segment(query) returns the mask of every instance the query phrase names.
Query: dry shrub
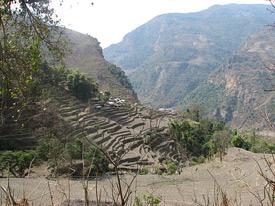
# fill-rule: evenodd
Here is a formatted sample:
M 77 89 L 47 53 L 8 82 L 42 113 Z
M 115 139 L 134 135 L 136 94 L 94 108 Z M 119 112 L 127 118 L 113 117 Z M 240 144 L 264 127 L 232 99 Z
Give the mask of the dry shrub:
M 18 202 L 17 201 L 16 206 L 29 206 L 28 200 L 24 198 L 22 199 Z
M 261 192 L 254 192 L 250 191 L 250 192 L 258 202 L 259 204 L 257 205 L 265 206 L 263 205 L 271 206 L 275 206 L 275 157 L 273 153 L 270 158 L 268 158 L 265 156 L 261 159 L 264 161 L 264 165 L 261 165 L 258 160 L 256 162 L 258 166 L 259 170 L 259 174 L 264 180 L 264 186 L 262 191 Z
M 85 201 L 81 200 L 72 200 L 68 201 L 68 200 L 64 202 L 60 205 L 63 206 L 85 206 L 88 204 Z M 110 202 L 98 202 L 98 203 L 95 201 L 89 201 L 89 206 L 113 206 L 114 204 Z
M 225 190 L 223 190 L 221 185 L 220 185 L 216 179 L 208 169 L 208 172 L 213 179 L 214 183 L 213 191 L 213 195 L 212 199 L 209 195 L 203 195 L 203 202 L 198 201 L 196 195 L 195 196 L 194 203 L 198 206 L 238 206 L 242 205 L 240 201 L 239 203 L 237 200 L 237 198 L 233 199 L 233 200 L 228 197 L 228 195 Z
M 30 205 L 27 199 L 26 198 L 22 198 L 21 200 L 16 201 L 14 197 L 11 192 L 9 185 L 7 188 L 1 187 L 0 187 L 4 193 L 5 194 L 5 198 L 4 205 L 2 206 L 28 206 Z

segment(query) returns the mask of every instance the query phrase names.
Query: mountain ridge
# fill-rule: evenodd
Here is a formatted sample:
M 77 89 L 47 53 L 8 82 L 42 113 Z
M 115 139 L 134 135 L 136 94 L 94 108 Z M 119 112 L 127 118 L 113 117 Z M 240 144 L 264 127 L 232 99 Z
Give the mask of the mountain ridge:
M 111 46 L 103 50 L 105 58 L 121 67 L 128 75 L 139 98 L 143 103 L 158 107 L 172 108 L 183 107 L 184 98 L 189 95 L 208 79 L 210 74 L 220 69 L 222 65 L 229 61 L 232 61 L 231 57 L 242 47 L 251 35 L 261 31 L 268 25 L 272 23 L 272 14 L 268 11 L 269 5 L 249 5 L 229 4 L 231 5 L 213 6 L 206 10 L 200 12 L 184 14 L 166 14 L 156 17 L 147 23 L 139 27 L 125 36 L 122 42 Z M 193 102 L 191 97 L 188 104 Z M 214 92 L 212 98 L 215 98 Z M 213 89 L 215 93 L 216 88 Z
M 221 67 L 221 69 L 212 74 L 206 82 L 191 93 L 190 94 L 195 104 L 204 100 L 206 104 L 203 108 L 212 109 L 211 113 L 223 117 L 220 119 L 232 124 L 236 128 L 248 128 L 252 126 L 256 129 L 266 126 L 266 122 L 263 119 L 263 115 L 266 110 L 273 122 L 275 113 L 271 111 L 274 109 L 275 96 L 274 92 L 268 91 L 272 84 L 274 74 L 265 68 L 273 65 L 275 56 L 272 51 L 275 47 L 275 43 L 271 36 L 275 35 L 274 30 L 262 30 L 264 31 L 252 35 L 248 40 L 231 58 L 228 62 Z M 216 94 L 216 102 L 211 101 L 211 104 L 216 104 L 216 111 L 214 111 L 215 107 L 211 107 L 207 101 L 211 99 L 206 96 L 210 92 L 205 92 L 206 88 L 212 87 L 219 88 Z M 184 104 L 188 102 L 188 96 L 181 105 L 185 108 Z M 216 114 L 219 109 L 220 114 Z
M 109 91 L 115 97 L 125 98 L 127 100 L 131 102 L 136 102 L 138 100 L 127 77 L 121 69 L 115 65 L 110 63 L 104 59 L 103 52 L 97 39 L 95 38 L 70 29 L 64 29 L 64 36 L 67 40 L 71 51 L 65 56 L 65 66 L 70 69 L 78 70 L 93 78 L 98 82 L 100 90 L 105 91 Z

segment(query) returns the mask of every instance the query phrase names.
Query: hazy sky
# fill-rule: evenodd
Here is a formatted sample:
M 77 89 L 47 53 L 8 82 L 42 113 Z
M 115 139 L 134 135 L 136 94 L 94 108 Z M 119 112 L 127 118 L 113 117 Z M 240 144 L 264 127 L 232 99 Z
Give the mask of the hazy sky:
M 65 0 L 62 6 L 60 8 L 59 4 L 54 5 L 63 25 L 67 27 L 92 36 L 97 38 L 101 42 L 101 46 L 104 47 L 108 46 L 113 43 L 121 41 L 124 35 L 156 16 L 165 13 L 170 13 L 177 12 L 181 13 L 199 11 L 207 8 L 215 4 L 244 3 L 248 4 L 267 3 L 267 0 Z M 57 0 L 52 2 L 58 2 Z

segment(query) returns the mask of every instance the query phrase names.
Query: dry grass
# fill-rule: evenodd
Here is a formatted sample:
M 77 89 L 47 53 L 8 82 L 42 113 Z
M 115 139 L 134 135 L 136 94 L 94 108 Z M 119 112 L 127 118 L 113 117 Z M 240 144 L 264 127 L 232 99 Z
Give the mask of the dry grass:
M 275 159 L 271 154 L 266 156 L 232 148 L 222 163 L 216 161 L 185 168 L 180 175 L 163 176 L 153 175 L 147 175 L 137 176 L 131 188 L 131 194 L 127 201 L 125 201 L 125 205 L 133 205 L 133 199 L 149 192 L 157 196 L 161 196 L 162 201 L 160 205 L 173 205 L 224 206 L 229 206 L 262 205 L 271 206 L 275 204 L 269 201 L 273 198 L 275 177 L 273 174 L 275 166 Z M 85 205 L 85 197 L 82 185 L 82 180 L 55 179 L 51 180 L 34 178 L 24 179 L 10 179 L 9 185 L 7 179 L 0 179 L 0 185 L 5 186 L 1 188 L 2 198 L 0 204 L 4 206 L 25 204 L 42 206 L 47 205 L 63 205 L 69 202 L 72 204 L 80 203 Z M 90 206 L 97 202 L 104 205 L 105 202 L 115 205 L 120 205 L 117 177 L 113 175 L 96 181 L 89 179 L 87 192 Z M 125 175 L 120 174 L 123 194 L 125 194 L 127 187 L 134 177 L 129 174 Z M 8 194 L 12 194 L 15 201 L 13 202 Z M 113 197 L 115 197 L 117 203 L 114 204 Z M 3 188 L 6 190 L 5 194 Z

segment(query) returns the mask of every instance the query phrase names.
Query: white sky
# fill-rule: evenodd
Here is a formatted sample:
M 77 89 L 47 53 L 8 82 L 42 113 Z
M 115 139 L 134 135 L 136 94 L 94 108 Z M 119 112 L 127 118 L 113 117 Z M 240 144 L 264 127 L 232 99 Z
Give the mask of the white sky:
M 241 3 L 246 4 L 267 3 L 267 0 L 65 0 L 62 6 L 60 7 L 56 0 L 52 0 L 57 13 L 63 25 L 69 28 L 95 37 L 100 41 L 103 48 L 108 46 L 111 44 L 121 41 L 124 35 L 158 15 L 166 13 L 171 13 L 175 12 L 180 13 L 192 12 L 205 9 L 215 4 Z M 91 4 L 93 1 L 94 5 Z

